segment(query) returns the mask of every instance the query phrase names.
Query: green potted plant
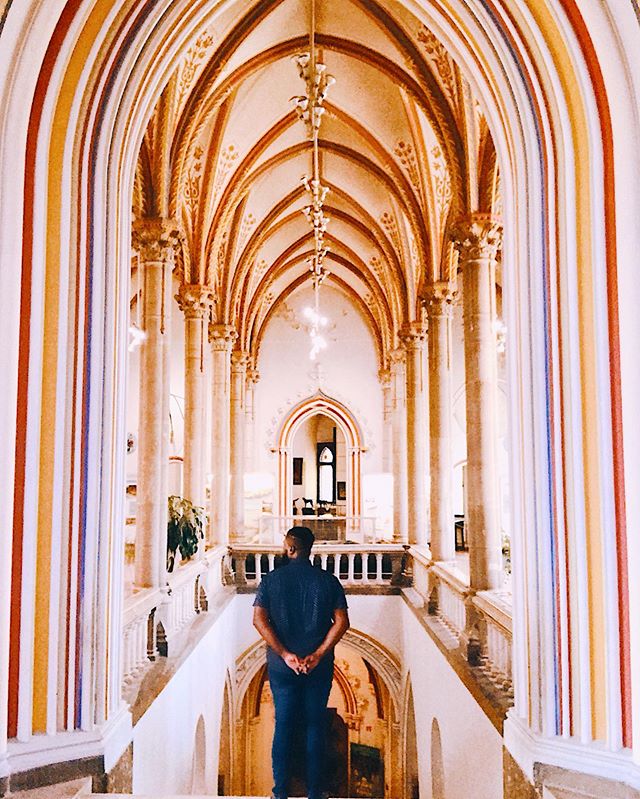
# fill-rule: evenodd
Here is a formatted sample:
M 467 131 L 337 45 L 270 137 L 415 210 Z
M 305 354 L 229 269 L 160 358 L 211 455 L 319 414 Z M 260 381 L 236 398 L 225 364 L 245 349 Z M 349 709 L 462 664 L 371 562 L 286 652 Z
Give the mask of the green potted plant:
M 205 509 L 194 505 L 188 499 L 174 495 L 168 497 L 167 562 L 167 571 L 172 572 L 174 568 L 176 552 L 180 551 L 182 560 L 188 560 L 196 554 L 200 541 L 204 536 Z

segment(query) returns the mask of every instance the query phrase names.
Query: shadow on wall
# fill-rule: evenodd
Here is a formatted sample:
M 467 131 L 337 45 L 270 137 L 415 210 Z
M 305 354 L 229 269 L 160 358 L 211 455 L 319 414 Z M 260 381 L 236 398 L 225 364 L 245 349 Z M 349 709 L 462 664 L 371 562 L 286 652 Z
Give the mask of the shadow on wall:
M 198 720 L 195 733 L 193 764 L 192 769 L 191 794 L 197 795 L 206 793 L 207 789 L 206 780 L 206 741 L 205 722 L 202 714 Z
M 404 748 L 405 756 L 404 766 L 405 782 L 405 795 L 406 799 L 419 799 L 420 795 L 418 767 L 417 735 L 416 726 L 413 693 L 411 686 L 410 674 L 407 683 L 408 688 L 406 696 L 405 711 L 405 744 Z
M 231 715 L 230 680 L 228 673 L 225 683 L 222 715 L 221 722 L 218 767 L 218 779 L 217 792 L 218 796 L 230 795 L 232 788 L 232 780 L 231 776 L 232 764 Z
M 440 726 L 435 716 L 432 721 L 431 734 L 431 766 L 432 788 L 432 799 L 445 799 L 445 788 L 444 765 Z

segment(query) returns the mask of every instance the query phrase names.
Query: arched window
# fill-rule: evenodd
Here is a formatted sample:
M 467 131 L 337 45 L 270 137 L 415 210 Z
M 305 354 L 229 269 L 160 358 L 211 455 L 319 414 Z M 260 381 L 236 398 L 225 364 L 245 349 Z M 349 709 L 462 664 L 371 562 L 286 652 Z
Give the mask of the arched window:
M 318 448 L 318 502 L 324 502 L 331 503 L 335 502 L 335 455 L 331 446 L 321 444 Z

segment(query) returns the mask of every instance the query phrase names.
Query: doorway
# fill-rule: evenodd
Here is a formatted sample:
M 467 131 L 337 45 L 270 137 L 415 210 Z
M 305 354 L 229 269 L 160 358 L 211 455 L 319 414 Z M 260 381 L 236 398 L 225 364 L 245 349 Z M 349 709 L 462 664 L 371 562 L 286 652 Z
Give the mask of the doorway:
M 318 413 L 311 416 L 300 425 L 293 438 L 292 449 L 293 468 L 290 477 L 291 483 L 290 488 L 292 500 L 291 514 L 307 516 L 321 516 L 328 514 L 335 516 L 345 516 L 347 508 L 347 494 L 351 488 L 348 484 L 346 457 L 346 440 L 343 432 L 329 416 Z

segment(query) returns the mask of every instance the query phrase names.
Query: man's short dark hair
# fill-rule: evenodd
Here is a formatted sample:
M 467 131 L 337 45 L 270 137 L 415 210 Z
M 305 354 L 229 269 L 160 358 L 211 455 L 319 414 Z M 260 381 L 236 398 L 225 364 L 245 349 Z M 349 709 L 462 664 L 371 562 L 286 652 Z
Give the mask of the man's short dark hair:
M 305 552 L 310 552 L 313 546 L 315 539 L 313 532 L 308 527 L 300 526 L 294 526 L 287 531 L 286 536 L 293 538 L 300 544 L 300 549 Z

